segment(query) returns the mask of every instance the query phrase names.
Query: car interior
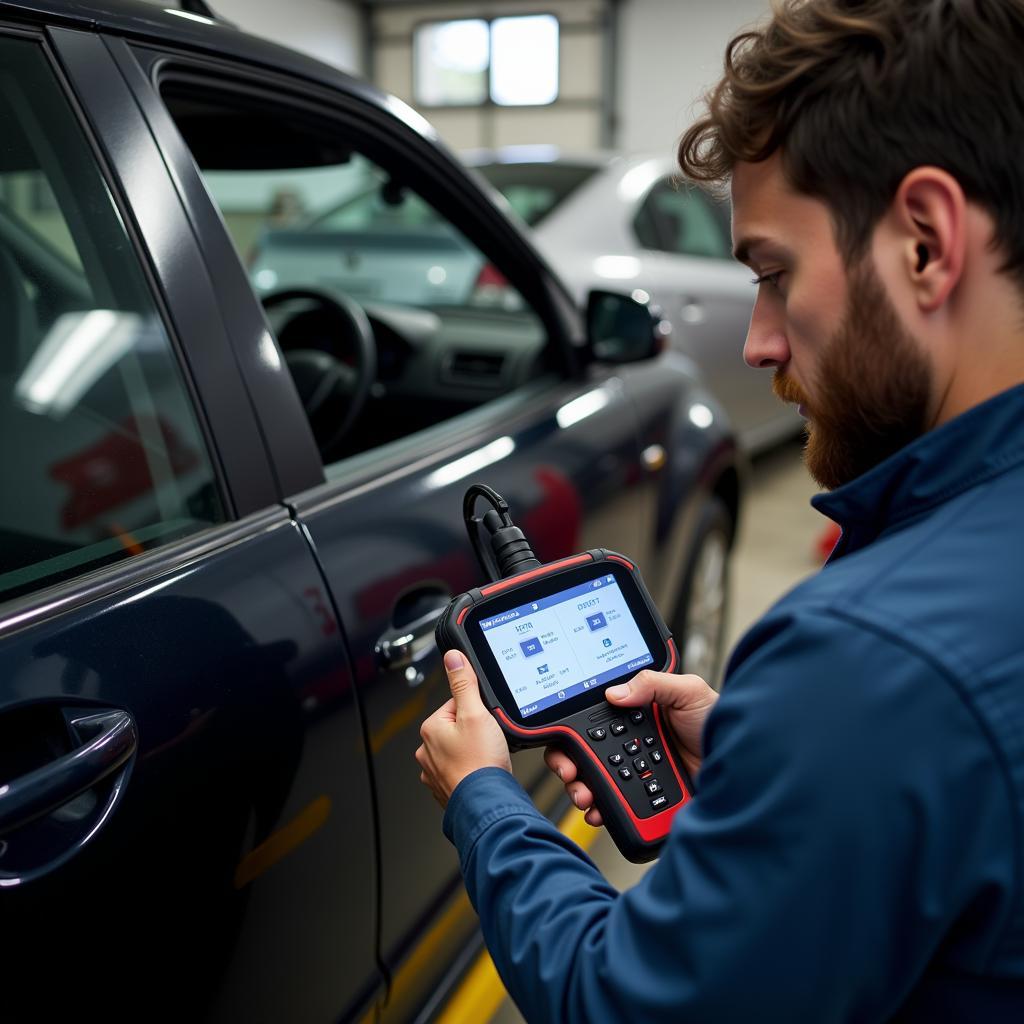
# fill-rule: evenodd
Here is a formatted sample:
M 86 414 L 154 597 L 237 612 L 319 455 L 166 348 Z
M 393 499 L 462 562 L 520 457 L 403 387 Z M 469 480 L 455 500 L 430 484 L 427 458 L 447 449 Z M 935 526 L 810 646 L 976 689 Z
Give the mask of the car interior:
M 412 168 L 399 166 L 397 154 L 352 146 L 341 127 L 328 117 L 170 78 L 162 85 L 162 96 L 219 208 L 287 361 L 325 464 L 407 436 L 461 414 L 553 371 L 545 327 L 507 278 L 440 211 L 434 210 L 411 186 Z M 386 216 L 405 202 L 420 211 L 416 217 Z M 353 200 L 363 203 L 359 215 L 347 219 L 337 213 Z M 367 195 L 382 214 L 366 215 Z

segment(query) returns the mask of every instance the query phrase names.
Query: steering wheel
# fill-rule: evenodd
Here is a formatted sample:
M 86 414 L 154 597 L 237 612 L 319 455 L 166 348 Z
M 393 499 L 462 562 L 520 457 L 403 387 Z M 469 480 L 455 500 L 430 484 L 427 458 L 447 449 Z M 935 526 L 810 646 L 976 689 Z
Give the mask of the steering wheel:
M 294 303 L 296 309 L 275 332 L 322 456 L 326 456 L 340 441 L 356 420 L 366 402 L 377 373 L 376 343 L 372 327 L 363 309 L 346 295 L 317 288 L 291 288 L 264 295 L 262 302 L 266 312 Z

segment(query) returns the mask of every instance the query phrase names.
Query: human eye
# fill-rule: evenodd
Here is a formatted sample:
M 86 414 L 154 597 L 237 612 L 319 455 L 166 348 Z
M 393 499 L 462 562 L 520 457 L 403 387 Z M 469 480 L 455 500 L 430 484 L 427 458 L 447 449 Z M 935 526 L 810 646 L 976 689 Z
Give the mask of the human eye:
M 751 283 L 757 287 L 765 283 L 769 284 L 776 291 L 780 290 L 780 279 L 783 272 L 780 271 L 771 273 L 758 275 L 752 279 Z

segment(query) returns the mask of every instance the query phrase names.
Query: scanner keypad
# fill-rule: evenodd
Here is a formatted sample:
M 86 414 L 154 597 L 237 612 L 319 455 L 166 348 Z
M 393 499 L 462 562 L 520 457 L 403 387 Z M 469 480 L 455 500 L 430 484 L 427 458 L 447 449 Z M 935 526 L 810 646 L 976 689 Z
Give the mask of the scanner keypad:
M 615 769 L 612 777 L 629 806 L 638 817 L 647 818 L 678 803 L 682 795 L 674 773 L 665 770 L 666 754 L 660 747 L 660 737 L 650 732 L 652 716 L 639 708 L 627 713 L 628 723 L 616 717 L 596 727 L 591 719 L 585 731 L 590 746 L 604 763 Z M 654 773 L 655 768 L 662 768 L 657 778 Z

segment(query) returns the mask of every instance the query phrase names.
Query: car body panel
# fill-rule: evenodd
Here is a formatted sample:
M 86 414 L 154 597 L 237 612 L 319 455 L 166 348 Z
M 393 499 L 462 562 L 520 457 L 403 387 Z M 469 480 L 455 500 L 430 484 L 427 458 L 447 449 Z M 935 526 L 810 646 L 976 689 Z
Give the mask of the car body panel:
M 242 510 L 243 519 L 3 605 L 0 614 L 0 719 L 34 749 L 27 763 L 39 767 L 71 742 L 61 721 L 71 709 L 112 710 L 129 715 L 139 740 L 115 801 L 105 784 L 90 790 L 55 817 L 3 836 L 4 960 L 10 970 L 4 1009 L 10 1020 L 31 1019 L 39 1012 L 39 970 L 61 979 L 45 1001 L 54 1013 L 70 1014 L 113 959 L 125 968 L 118 991 L 134 1005 L 166 985 L 168 963 L 179 981 L 161 1000 L 164 1010 L 204 1005 L 211 1019 L 236 1020 L 270 1004 L 292 1018 L 323 1019 L 365 1008 L 383 985 L 372 938 L 376 910 L 373 806 L 362 726 L 345 646 L 328 591 L 308 541 L 277 500 L 274 473 L 220 319 L 221 310 L 161 157 L 99 36 L 61 27 L 50 37 L 77 99 L 88 111 L 97 150 L 138 248 L 212 438 L 226 507 Z M 349 913 L 371 923 L 368 936 L 349 927 Z M 351 973 L 332 970 L 338 959 L 353 963 Z M 354 829 L 365 837 L 357 845 L 346 842 Z M 44 838 L 44 825 L 64 834 Z
M 136 1004 L 162 989 L 161 1012 L 205 1005 L 212 1020 L 237 1021 L 276 1008 L 270 1018 L 321 1020 L 365 1006 L 380 981 L 371 944 L 350 920 L 373 920 L 375 867 L 372 842 L 350 842 L 353 833 L 372 836 L 372 809 L 362 733 L 347 657 L 324 584 L 305 539 L 283 511 L 213 533 L 204 552 L 196 541 L 155 560 L 145 578 L 121 587 L 114 572 L 107 592 L 59 615 L 19 618 L 8 606 L 0 641 L 4 670 L 0 715 L 8 723 L 25 707 L 50 709 L 54 720 L 68 709 L 120 709 L 132 716 L 139 746 L 125 776 L 123 797 L 99 828 L 108 793 L 101 784 L 64 810 L 45 857 L 80 841 L 85 848 L 65 864 L 47 870 L 39 830 L 30 826 L 5 836 L 3 864 L 6 871 L 45 870 L 42 876 L 17 886 L 9 876 L 3 890 L 6 1019 L 39 1019 L 39 969 L 53 972 L 46 1006 L 63 1017 L 117 962 L 122 997 Z M 174 963 L 175 987 L 166 986 L 167 964 Z M 48 738 L 40 721 L 38 742 Z
M 606 542 L 634 551 L 644 517 L 643 492 L 630 486 L 639 465 L 633 412 L 616 377 L 570 390 L 559 384 L 537 387 L 534 396 L 512 395 L 479 410 L 469 431 L 440 428 L 391 472 L 331 485 L 295 499 L 296 511 L 308 529 L 340 603 L 339 613 L 346 627 L 367 722 L 380 815 L 383 893 L 382 957 L 390 967 L 396 964 L 437 901 L 458 879 L 456 854 L 437 828 L 437 807 L 410 767 L 422 719 L 447 698 L 447 685 L 436 648 L 428 634 L 422 655 L 410 666 L 386 667 L 375 652 L 385 637 L 399 634 L 433 611 L 435 617 L 451 597 L 482 583 L 462 522 L 462 495 L 471 481 L 484 478 L 506 498 L 540 559 L 547 561 Z M 599 395 L 607 411 L 564 429 L 558 425 L 558 412 L 583 395 Z M 518 755 L 517 767 L 525 783 L 535 783 L 540 769 L 536 756 Z

